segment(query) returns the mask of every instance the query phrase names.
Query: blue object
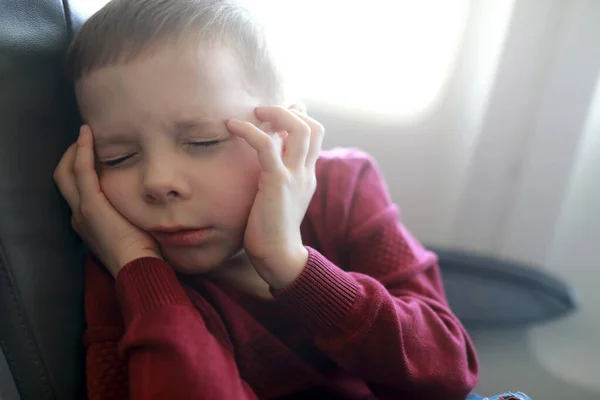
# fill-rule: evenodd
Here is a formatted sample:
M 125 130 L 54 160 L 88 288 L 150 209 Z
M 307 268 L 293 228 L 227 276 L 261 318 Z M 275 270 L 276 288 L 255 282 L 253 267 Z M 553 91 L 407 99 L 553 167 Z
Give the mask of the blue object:
M 531 400 L 529 396 L 521 392 L 509 392 L 502 394 L 489 397 L 485 397 L 477 394 L 472 394 L 468 396 L 466 400 L 497 400 L 501 399 L 508 400 L 512 400 L 516 399 L 521 400 Z
M 557 318 L 573 311 L 578 305 L 578 299 L 570 287 L 560 280 L 539 269 L 517 263 L 465 252 L 430 247 L 431 250 L 437 253 L 447 296 L 451 308 L 467 329 L 482 328 L 508 328 L 529 325 Z

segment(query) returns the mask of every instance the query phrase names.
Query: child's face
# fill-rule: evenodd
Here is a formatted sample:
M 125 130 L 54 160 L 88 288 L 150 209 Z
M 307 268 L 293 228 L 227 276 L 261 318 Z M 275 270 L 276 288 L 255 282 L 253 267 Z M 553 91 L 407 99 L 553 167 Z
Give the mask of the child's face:
M 78 84 L 78 96 L 85 119 L 93 130 L 101 186 L 108 199 L 120 213 L 137 226 L 149 232 L 160 227 L 210 228 L 202 243 L 190 246 L 175 246 L 161 243 L 163 257 L 181 273 L 199 273 L 211 271 L 238 254 L 242 246 L 244 230 L 257 189 L 259 166 L 255 152 L 243 139 L 231 136 L 224 122 L 231 117 L 250 121 L 262 128 L 253 111 L 260 101 L 245 90 L 243 73 L 236 58 L 224 48 L 208 49 L 165 48 L 128 64 L 103 68 L 95 71 Z

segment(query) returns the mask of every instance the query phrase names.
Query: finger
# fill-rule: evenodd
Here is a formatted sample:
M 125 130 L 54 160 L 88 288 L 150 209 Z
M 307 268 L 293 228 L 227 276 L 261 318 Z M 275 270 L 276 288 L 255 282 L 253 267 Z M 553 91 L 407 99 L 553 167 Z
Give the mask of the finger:
M 75 180 L 80 197 L 80 201 L 83 202 L 90 200 L 101 191 L 97 174 L 94 167 L 94 161 L 93 138 L 91 130 L 89 126 L 83 125 L 80 131 L 80 135 L 77 142 L 77 147 L 74 165 Z
M 262 169 L 267 172 L 275 172 L 283 169 L 284 167 L 279 151 L 275 142 L 269 135 L 249 122 L 232 119 L 227 122 L 227 126 L 231 133 L 241 137 L 253 148 L 257 151 L 258 158 Z
M 286 166 L 291 169 L 297 169 L 305 166 L 307 154 L 309 149 L 311 132 L 310 127 L 295 113 L 283 107 L 258 107 L 256 110 L 257 117 L 263 121 L 268 121 L 274 123 L 276 129 L 280 130 L 284 130 L 288 132 L 285 146 L 286 150 L 283 161 Z
M 303 104 L 299 103 L 295 103 L 289 106 L 290 111 L 291 110 L 297 110 L 305 114 L 307 114 L 307 107 Z
M 72 210 L 77 209 L 79 205 L 79 195 L 74 176 L 73 168 L 76 152 L 76 144 L 74 143 L 67 149 L 54 172 L 54 179 L 61 194 L 67 202 Z
M 310 168 L 314 167 L 319 156 L 322 146 L 325 130 L 322 124 L 317 121 L 309 116 L 304 112 L 297 110 L 291 110 L 309 126 L 311 130 L 311 134 L 309 148 L 308 153 L 306 159 L 306 167 Z
M 76 219 L 75 220 L 75 216 L 72 216 L 71 219 L 71 226 L 73 230 L 79 234 L 80 234 L 79 225 Z

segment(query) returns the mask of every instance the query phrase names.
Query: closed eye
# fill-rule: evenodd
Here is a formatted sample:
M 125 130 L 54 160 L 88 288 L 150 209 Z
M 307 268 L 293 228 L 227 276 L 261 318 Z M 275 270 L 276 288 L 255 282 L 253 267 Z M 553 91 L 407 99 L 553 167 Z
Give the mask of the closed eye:
M 111 167 L 116 166 L 127 160 L 132 157 L 133 157 L 134 154 L 130 154 L 125 156 L 112 160 L 103 161 L 102 164 Z
M 189 142 L 188 144 L 195 147 L 207 147 L 214 146 L 220 143 L 222 141 L 218 140 L 211 140 L 213 141 L 194 142 Z
M 191 142 L 187 143 L 191 146 L 206 147 L 214 146 L 222 142 L 219 140 L 208 140 L 210 141 L 202 142 Z

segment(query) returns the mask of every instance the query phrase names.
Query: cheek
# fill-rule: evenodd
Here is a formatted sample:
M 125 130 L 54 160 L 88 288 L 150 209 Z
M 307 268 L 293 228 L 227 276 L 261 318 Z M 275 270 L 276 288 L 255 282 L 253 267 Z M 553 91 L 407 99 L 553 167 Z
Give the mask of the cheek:
M 218 195 L 212 202 L 215 210 L 218 210 L 220 215 L 234 214 L 238 217 L 247 216 L 254 201 L 258 187 L 258 179 L 260 172 L 260 166 L 257 159 L 255 151 L 244 143 L 237 145 L 233 150 L 224 155 L 220 163 L 222 167 L 218 169 L 219 173 L 214 175 L 214 184 L 219 188 L 213 192 Z
M 122 214 L 128 218 L 132 215 L 135 208 L 135 206 L 131 200 L 136 194 L 132 192 L 135 185 L 131 176 L 121 171 L 110 171 L 106 172 L 100 173 L 99 178 L 101 189 L 113 206 Z

